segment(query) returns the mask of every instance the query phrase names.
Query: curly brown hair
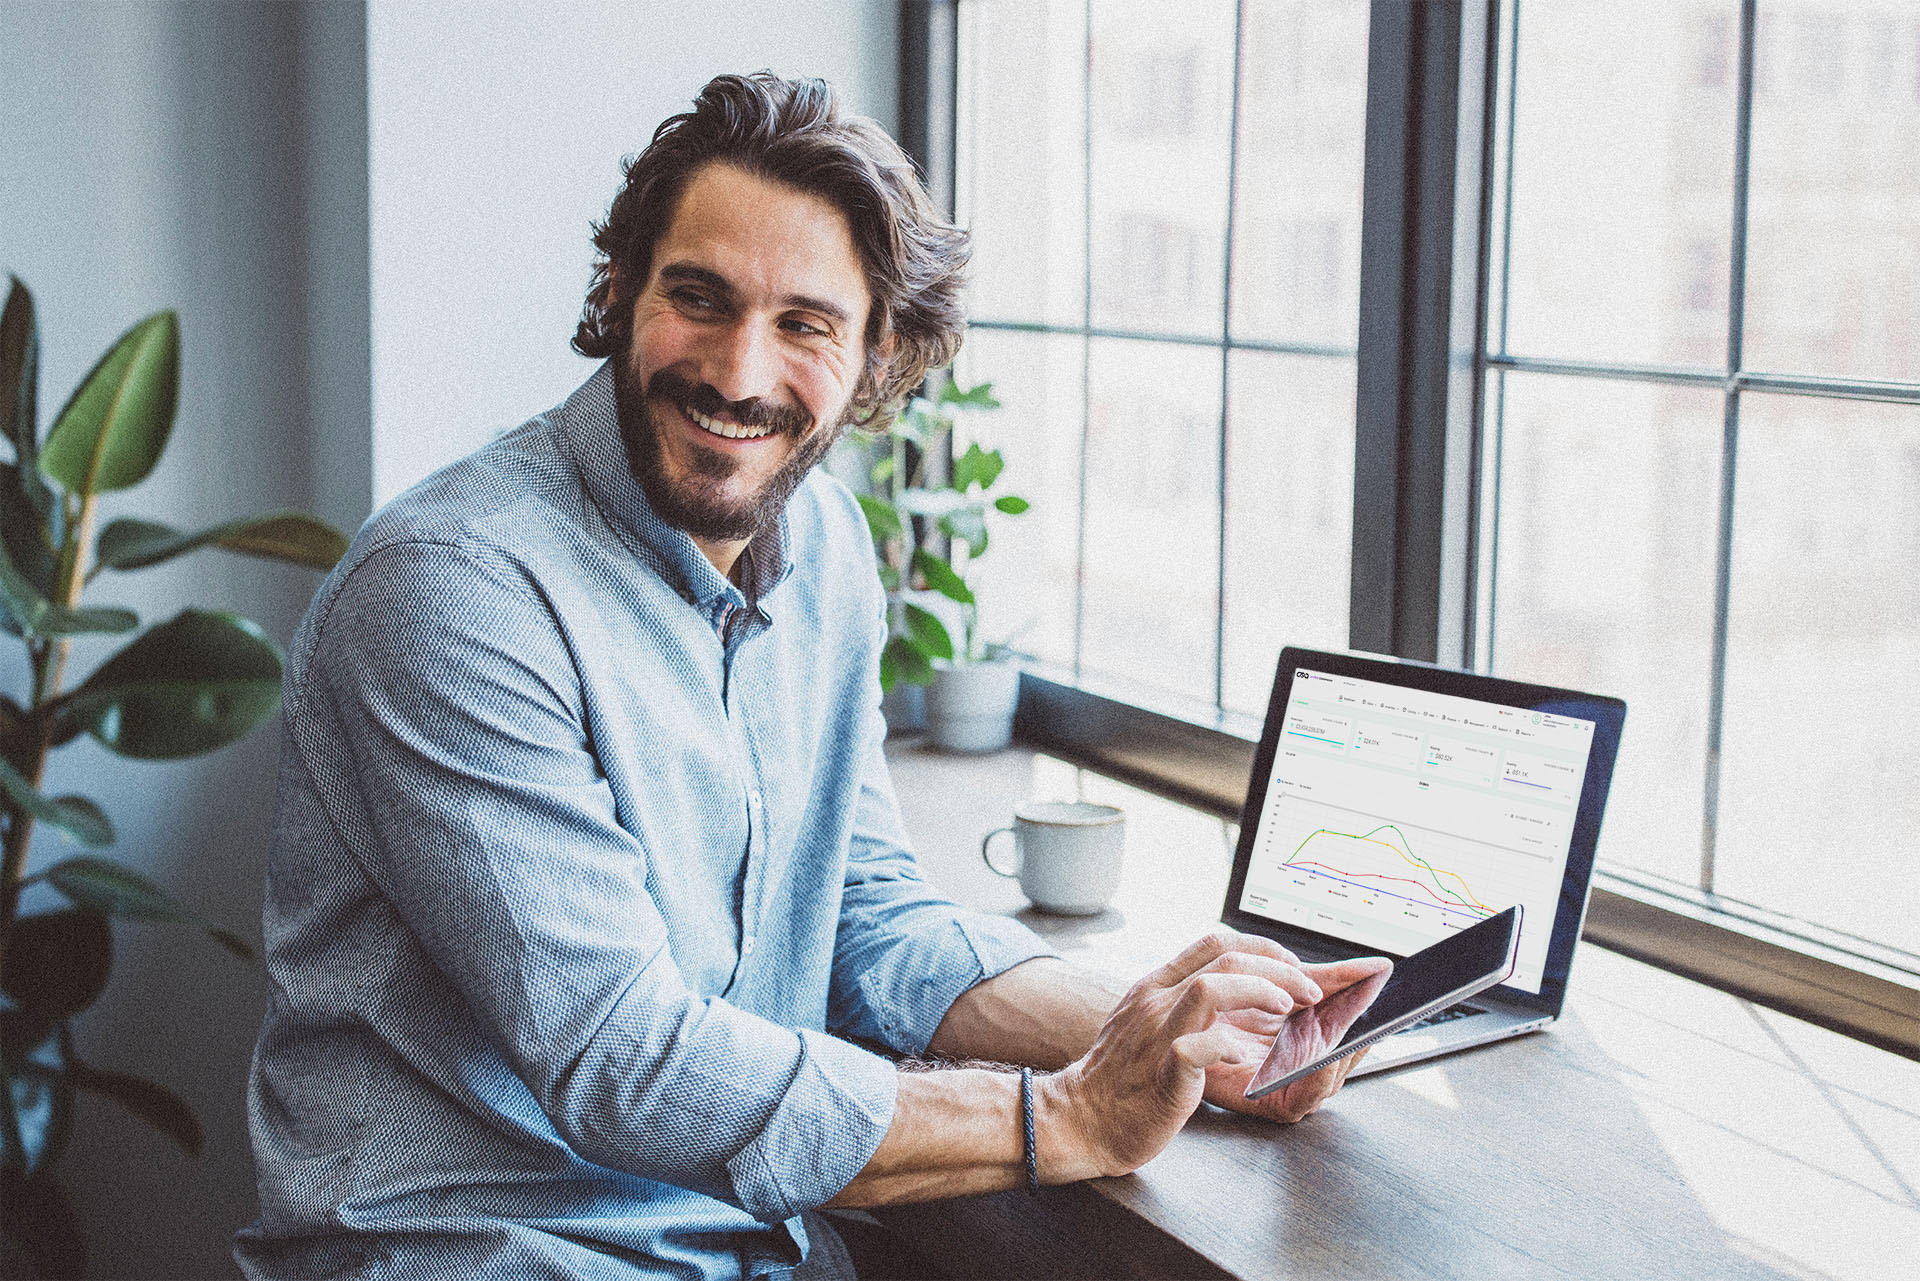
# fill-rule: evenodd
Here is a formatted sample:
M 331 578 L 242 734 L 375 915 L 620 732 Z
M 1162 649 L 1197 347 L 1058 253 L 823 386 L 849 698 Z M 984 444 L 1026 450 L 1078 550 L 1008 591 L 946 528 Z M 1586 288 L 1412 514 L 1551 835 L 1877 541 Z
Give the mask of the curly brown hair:
M 866 332 L 867 364 L 851 406 L 867 428 L 883 428 L 929 369 L 951 362 L 965 331 L 963 292 L 971 247 L 969 234 L 939 218 L 908 156 L 871 118 L 842 113 L 831 85 L 820 79 L 785 79 L 764 71 L 749 75 L 719 75 L 703 88 L 692 111 L 664 121 L 643 153 L 626 161 L 624 184 L 593 236 L 598 258 L 572 346 L 583 355 L 601 359 L 627 350 L 633 303 L 650 272 L 652 251 L 668 227 L 691 176 L 704 165 L 720 161 L 828 200 L 846 216 L 867 277 L 871 303 Z M 620 299 L 614 297 L 615 278 L 625 282 Z

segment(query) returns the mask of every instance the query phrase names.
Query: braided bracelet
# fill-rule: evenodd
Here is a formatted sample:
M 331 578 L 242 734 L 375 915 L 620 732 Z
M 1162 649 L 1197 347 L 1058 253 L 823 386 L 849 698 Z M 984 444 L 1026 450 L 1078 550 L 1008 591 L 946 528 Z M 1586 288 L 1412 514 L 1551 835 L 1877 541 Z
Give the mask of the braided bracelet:
M 1033 1070 L 1029 1067 L 1021 1067 L 1021 1095 L 1024 1138 L 1024 1153 L 1029 1195 L 1037 1196 L 1040 1188 L 1037 1169 L 1033 1096 Z

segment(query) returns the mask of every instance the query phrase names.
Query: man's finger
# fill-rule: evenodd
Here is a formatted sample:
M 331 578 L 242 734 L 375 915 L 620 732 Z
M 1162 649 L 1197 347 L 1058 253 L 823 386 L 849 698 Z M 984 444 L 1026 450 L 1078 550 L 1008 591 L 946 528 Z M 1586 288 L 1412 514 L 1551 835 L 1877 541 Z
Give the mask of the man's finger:
M 1231 949 L 1231 940 L 1235 937 L 1234 932 L 1222 927 L 1218 927 L 1194 941 L 1170 960 L 1150 971 L 1140 980 L 1140 986 L 1166 988 L 1175 986 Z
M 1141 981 L 1142 986 L 1172 987 L 1219 958 L 1231 952 L 1244 952 L 1269 957 L 1287 964 L 1299 965 L 1298 958 L 1290 951 L 1277 943 L 1260 936 L 1240 933 L 1220 925 L 1190 944 L 1172 959 L 1151 971 Z
M 1245 1045 L 1226 1028 L 1217 1026 L 1177 1037 L 1170 1045 L 1173 1060 L 1185 1068 L 1203 1071 L 1219 1064 L 1239 1062 Z
M 1302 967 L 1304 973 L 1329 994 L 1333 993 L 1378 974 L 1391 971 L 1393 964 L 1388 958 L 1375 956 L 1356 958 L 1323 964 L 1310 964 Z
M 1284 988 L 1258 976 L 1211 971 L 1191 976 L 1180 985 L 1178 1000 L 1168 1021 L 1169 1030 L 1179 1035 L 1208 1028 L 1220 1014 L 1235 1010 L 1260 1010 L 1282 1016 L 1294 1008 L 1294 1001 Z
M 1323 989 L 1298 966 L 1270 956 L 1244 951 L 1233 951 L 1224 954 L 1202 968 L 1199 973 L 1223 972 L 1247 974 L 1265 978 L 1286 990 L 1296 1004 L 1314 1004 L 1323 998 Z
M 1291 965 L 1299 965 L 1300 961 L 1296 954 L 1277 942 L 1260 935 L 1236 932 L 1234 936 L 1234 950 L 1267 956 Z

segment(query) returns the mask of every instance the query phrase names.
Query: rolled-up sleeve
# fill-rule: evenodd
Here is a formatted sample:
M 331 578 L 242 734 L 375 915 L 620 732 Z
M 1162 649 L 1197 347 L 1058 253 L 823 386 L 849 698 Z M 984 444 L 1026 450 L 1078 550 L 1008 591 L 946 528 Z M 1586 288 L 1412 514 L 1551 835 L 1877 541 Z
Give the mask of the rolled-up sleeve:
M 1057 954 L 1030 929 L 1012 918 L 962 907 L 940 895 L 922 879 L 910 849 L 883 754 L 884 727 L 876 710 L 870 718 L 832 968 L 830 1027 L 909 1055 L 922 1053 L 955 1000 L 973 986 L 1029 959 Z
M 475 1018 L 567 1144 L 592 1163 L 715 1196 L 770 1224 L 828 1200 L 865 1165 L 890 1125 L 895 1101 L 895 1071 L 884 1059 L 828 1034 L 786 1027 L 689 988 L 669 951 L 667 925 L 647 889 L 649 859 L 663 855 L 624 827 L 588 735 L 574 659 L 541 589 L 498 555 L 456 544 L 407 540 L 368 555 L 339 590 L 320 626 L 303 688 L 289 690 L 294 745 L 367 880 L 469 1004 Z M 853 917 L 875 916 L 887 892 L 862 893 Z M 939 997 L 929 994 L 902 1016 L 915 1027 Z M 887 985 L 910 985 L 900 971 Z

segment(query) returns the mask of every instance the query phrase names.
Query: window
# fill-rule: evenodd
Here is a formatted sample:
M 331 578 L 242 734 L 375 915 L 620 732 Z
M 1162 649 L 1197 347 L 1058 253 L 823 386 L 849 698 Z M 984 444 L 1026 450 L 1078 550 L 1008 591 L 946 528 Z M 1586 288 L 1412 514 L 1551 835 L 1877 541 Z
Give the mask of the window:
M 1624 695 L 1631 709 L 1589 929 L 1619 947 L 1889 1045 L 1920 1053 L 1920 883 L 1904 874 L 1920 791 L 1903 746 L 1920 717 L 1920 117 L 1920 13 L 1904 0 L 1469 0 L 1460 6 L 1407 6 L 1391 0 L 1194 0 L 1177 11 L 1150 0 L 919 0 L 903 13 L 948 16 L 952 75 L 925 119 L 950 119 L 956 211 L 977 236 L 975 319 L 961 376 L 992 379 L 1009 409 L 986 423 L 1034 506 L 986 585 L 1002 633 L 1039 658 L 1059 746 L 1225 807 L 1245 778 L 1242 740 L 1260 711 L 1280 641 L 1380 649 Z
M 1007 410 L 979 427 L 1000 432 L 1010 477 L 1036 505 L 981 568 L 990 626 L 1076 677 L 1109 678 L 1198 712 L 1261 713 L 1281 635 L 1343 646 L 1347 628 L 1367 12 L 1349 0 L 1191 0 L 1174 21 L 1160 0 L 965 0 L 957 16 L 956 205 L 976 236 L 975 320 L 960 375 L 992 380 Z
M 1480 661 L 1496 671 L 1623 694 L 1632 710 L 1600 855 L 1609 865 L 1799 921 L 1865 957 L 1920 953 L 1920 903 L 1908 874 L 1920 792 L 1905 743 L 1920 714 L 1920 516 L 1920 217 L 1920 95 L 1895 93 L 1891 71 L 1920 47 L 1920 14 L 1893 0 L 1773 0 L 1566 6 L 1509 4 L 1502 39 L 1486 398 L 1492 484 L 1484 486 Z

